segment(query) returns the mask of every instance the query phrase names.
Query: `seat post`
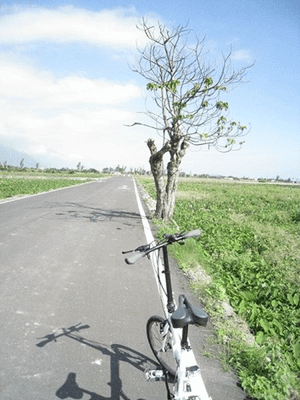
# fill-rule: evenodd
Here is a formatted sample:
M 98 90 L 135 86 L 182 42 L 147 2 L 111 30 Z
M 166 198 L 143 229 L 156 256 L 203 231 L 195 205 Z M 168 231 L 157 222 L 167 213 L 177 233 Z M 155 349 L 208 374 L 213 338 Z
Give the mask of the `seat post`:
M 167 301 L 168 299 L 167 308 L 169 313 L 171 314 L 173 313 L 175 309 L 175 305 L 173 295 L 171 281 L 170 273 L 168 256 L 167 245 L 163 246 L 163 250 L 164 266 L 164 270 L 166 283 L 167 293 Z
M 182 330 L 182 336 L 181 345 L 182 349 L 189 349 L 188 338 L 188 324 L 184 326 Z

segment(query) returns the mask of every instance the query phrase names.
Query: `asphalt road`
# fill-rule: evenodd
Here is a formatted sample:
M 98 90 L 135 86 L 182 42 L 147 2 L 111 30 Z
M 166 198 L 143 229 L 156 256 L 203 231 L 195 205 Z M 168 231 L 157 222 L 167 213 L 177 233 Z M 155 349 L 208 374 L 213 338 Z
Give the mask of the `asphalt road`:
M 157 400 L 166 398 L 163 382 L 145 382 L 143 375 L 144 368 L 155 365 L 146 337 L 145 327 L 148 317 L 155 314 L 163 315 L 151 264 L 148 260 L 144 259 L 134 266 L 125 265 L 122 251 L 145 243 L 145 236 L 137 205 L 132 178 L 119 176 L 91 183 L 0 204 L 0 306 L 1 318 L 0 341 L 0 400 L 35 400 L 68 399 L 99 400 L 106 399 Z M 202 358 L 201 353 L 205 334 L 200 336 L 199 331 L 191 330 L 191 340 L 201 361 L 204 380 L 209 394 L 215 400 L 243 400 L 244 396 L 232 376 L 222 373 L 216 361 Z M 181 275 L 174 269 L 174 293 L 187 289 Z

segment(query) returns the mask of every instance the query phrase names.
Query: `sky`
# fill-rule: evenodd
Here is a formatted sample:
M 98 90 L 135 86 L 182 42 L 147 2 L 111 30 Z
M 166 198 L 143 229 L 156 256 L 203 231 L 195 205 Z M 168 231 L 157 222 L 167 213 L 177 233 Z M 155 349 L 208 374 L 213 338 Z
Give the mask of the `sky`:
M 229 0 L 225 1 L 181 0 L 164 1 L 152 0 L 113 0 L 11 1 L 0 0 L 0 144 L 29 154 L 43 166 L 76 168 L 79 161 L 86 168 L 124 167 L 149 169 L 149 152 L 145 141 L 151 137 L 159 144 L 161 139 L 154 130 L 139 126 L 127 127 L 137 121 L 144 121 L 146 86 L 147 82 L 130 68 L 139 60 L 137 49 L 146 45 L 145 35 L 135 27 L 143 17 L 153 24 L 158 21 L 170 28 L 187 24 L 195 33 L 190 35 L 191 44 L 195 39 L 194 34 L 204 38 L 211 57 L 232 51 L 232 62 L 237 69 L 255 62 L 255 66 L 248 71 L 246 82 L 227 94 L 231 118 L 252 127 L 241 150 L 224 154 L 212 149 L 190 147 L 181 165 L 181 171 L 188 173 L 260 178 L 300 178 L 300 0 Z

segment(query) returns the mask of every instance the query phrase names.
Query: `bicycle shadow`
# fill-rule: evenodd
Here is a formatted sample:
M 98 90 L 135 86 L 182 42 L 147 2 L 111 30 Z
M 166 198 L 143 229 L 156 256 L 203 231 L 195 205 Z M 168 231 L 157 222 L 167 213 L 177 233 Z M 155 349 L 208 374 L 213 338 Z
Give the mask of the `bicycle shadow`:
M 118 399 L 131 400 L 125 393 L 120 375 L 120 363 L 124 362 L 129 364 L 142 372 L 148 367 L 155 368 L 160 367 L 157 363 L 143 354 L 126 346 L 119 344 L 113 344 L 109 346 L 98 342 L 87 339 L 80 335 L 79 332 L 90 327 L 89 325 L 82 325 L 80 323 L 67 328 L 63 328 L 59 332 L 55 332 L 38 339 L 43 339 L 42 341 L 36 344 L 36 346 L 41 348 L 52 342 L 57 342 L 58 339 L 62 337 L 66 337 L 74 340 L 93 348 L 106 356 L 110 356 L 110 381 L 108 384 L 111 388 L 111 397 L 104 397 L 85 388 L 80 388 L 76 381 L 76 373 L 73 372 L 69 373 L 65 382 L 56 392 L 56 396 L 60 399 L 81 399 L 86 394 L 92 397 L 88 400 L 114 400 Z M 137 399 L 141 400 L 145 399 Z
M 65 399 L 69 398 L 74 399 L 81 399 L 85 393 L 86 394 L 91 395 L 90 400 L 100 400 L 104 399 L 104 398 L 95 393 L 79 387 L 79 386 L 76 381 L 76 374 L 74 373 L 69 373 L 69 374 L 65 383 L 57 390 L 56 395 L 59 399 Z

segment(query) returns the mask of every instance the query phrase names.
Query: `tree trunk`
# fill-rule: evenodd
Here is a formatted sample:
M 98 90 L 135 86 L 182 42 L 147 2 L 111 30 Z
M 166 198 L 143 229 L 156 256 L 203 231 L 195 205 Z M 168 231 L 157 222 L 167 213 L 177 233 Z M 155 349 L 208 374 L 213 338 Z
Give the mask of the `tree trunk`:
M 162 149 L 158 151 L 152 139 L 149 139 L 147 142 L 151 155 L 149 160 L 156 188 L 156 204 L 155 217 L 167 221 L 171 219 L 174 211 L 176 190 L 178 181 L 179 171 L 179 166 L 188 146 L 188 140 L 184 139 L 180 144 L 180 139 L 176 144 L 172 143 L 166 142 Z M 165 184 L 163 173 L 163 157 L 166 152 L 170 152 L 170 160 L 167 166 L 167 183 Z
M 165 185 L 163 173 L 163 155 L 168 151 L 170 146 L 168 141 L 159 152 L 158 152 L 155 144 L 153 139 L 148 139 L 147 144 L 151 154 L 149 161 L 155 184 L 156 192 L 156 204 L 155 217 L 162 218 L 163 208 L 164 210 L 165 196 Z
M 180 161 L 178 164 L 177 160 L 170 160 L 167 167 L 167 182 L 165 190 L 165 204 L 162 216 L 162 219 L 166 220 L 170 220 L 172 218 L 174 210 L 175 205 L 176 193 L 177 186 L 179 173 L 179 167 Z

